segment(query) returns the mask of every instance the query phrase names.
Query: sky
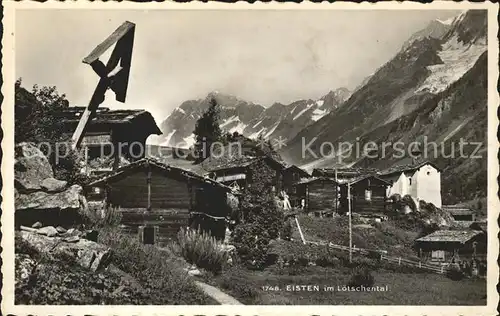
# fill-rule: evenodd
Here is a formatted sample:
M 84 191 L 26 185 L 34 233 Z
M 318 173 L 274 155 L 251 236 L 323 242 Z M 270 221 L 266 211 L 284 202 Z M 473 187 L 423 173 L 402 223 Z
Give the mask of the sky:
M 266 106 L 279 102 L 286 104 L 301 99 L 316 99 L 339 87 L 355 88 L 369 75 L 395 55 L 410 36 L 436 18 L 443 20 L 458 15 L 458 11 L 424 10 L 420 11 L 386 10 L 318 10 L 310 11 L 192 10 L 52 10 L 20 10 L 16 11 L 15 54 L 16 78 L 22 77 L 23 86 L 29 89 L 35 84 L 57 87 L 58 91 L 65 94 L 72 105 L 86 106 L 99 79 L 91 67 L 81 62 L 93 49 L 126 20 L 134 22 L 136 27 L 131 70 L 126 103 L 116 102 L 110 90 L 103 105 L 115 109 L 147 109 L 159 123 L 185 100 L 204 98 L 211 90 L 234 95 L 239 98 Z

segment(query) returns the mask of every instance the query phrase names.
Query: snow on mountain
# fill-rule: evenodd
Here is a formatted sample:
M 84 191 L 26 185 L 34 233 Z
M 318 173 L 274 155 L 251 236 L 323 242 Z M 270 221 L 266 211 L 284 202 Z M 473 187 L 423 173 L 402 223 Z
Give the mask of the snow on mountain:
M 233 116 L 228 119 L 227 119 L 222 123 L 220 123 L 220 127 L 222 128 L 226 127 L 226 126 L 236 122 L 240 122 L 239 117 L 235 115 Z
M 442 62 L 441 64 L 432 65 L 427 67 L 431 72 L 431 73 L 420 87 L 415 91 L 418 92 L 427 91 L 434 94 L 438 93 L 444 90 L 454 82 L 461 78 L 476 62 L 481 55 L 487 50 L 486 38 L 482 38 L 474 43 L 463 43 L 458 41 L 458 36 L 454 35 L 442 46 L 442 50 L 438 54 Z
M 176 132 L 175 128 L 174 130 L 173 130 L 167 134 L 165 140 L 162 144 L 162 145 L 167 146 L 169 145 L 167 144 L 169 144 L 172 137 Z
M 350 157 L 321 153 L 325 142 L 333 144 L 335 149 L 344 141 L 361 148 L 369 142 L 375 142 L 380 150 L 384 144 L 409 144 L 415 141 L 422 142 L 425 136 L 428 142 L 433 142 L 444 148 L 447 154 L 454 150 L 457 158 L 457 150 L 449 142 L 457 142 L 464 140 L 471 142 L 486 143 L 487 109 L 487 19 L 486 10 L 470 10 L 449 21 L 432 23 L 441 35 L 423 36 L 425 32 L 417 32 L 392 59 L 380 67 L 341 105 L 298 132 L 279 153 L 285 161 L 310 168 L 356 165 L 362 167 L 386 168 L 392 165 L 411 163 L 411 158 L 396 158 L 390 150 L 382 153 L 384 157 L 369 159 L 353 149 Z M 438 156 L 431 152 L 426 157 L 444 168 L 442 179 L 443 202 L 448 203 L 456 199 L 471 199 L 485 194 L 486 156 L 481 159 L 464 158 L 454 159 Z M 306 152 L 303 147 L 303 143 L 310 144 Z M 439 24 L 446 26 L 447 31 L 443 32 Z M 313 114 L 321 114 L 314 109 Z
M 196 135 L 192 134 L 183 139 L 184 146 L 180 146 L 183 148 L 190 148 L 195 144 L 196 140 L 195 136 Z
M 350 95 L 350 91 L 342 87 L 331 92 L 317 100 L 300 100 L 287 104 L 275 103 L 268 108 L 249 102 L 241 100 L 234 96 L 226 95 L 219 92 L 212 92 L 205 99 L 185 101 L 169 115 L 161 125 L 163 135 L 159 142 L 164 145 L 185 147 L 187 143 L 190 147 L 194 142 L 193 130 L 196 122 L 208 107 L 208 98 L 214 97 L 220 106 L 219 124 L 222 130 L 229 133 L 237 133 L 254 139 L 260 136 L 267 138 L 273 138 L 281 136 L 290 139 L 304 127 L 318 120 L 344 102 Z
M 313 121 L 317 121 L 327 114 L 327 111 L 325 110 L 319 109 L 315 109 L 311 118 Z
M 306 107 L 293 117 L 293 120 L 296 120 L 298 118 L 304 113 L 312 107 L 315 103 L 310 103 L 312 104 L 307 104 Z

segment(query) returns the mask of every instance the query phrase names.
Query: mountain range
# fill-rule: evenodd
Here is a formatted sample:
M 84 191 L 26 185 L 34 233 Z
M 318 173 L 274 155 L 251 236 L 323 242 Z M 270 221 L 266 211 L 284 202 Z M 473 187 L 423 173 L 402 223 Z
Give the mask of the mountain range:
M 390 146 L 383 156 L 379 149 L 382 144 L 401 142 L 407 145 L 412 142 L 420 144 L 434 142 L 440 152 L 458 154 L 459 148 L 456 144 L 460 141 L 484 144 L 477 154 L 482 158 L 460 157 L 447 157 L 429 152 L 430 148 L 423 148 L 421 158 L 435 162 L 442 168 L 442 194 L 445 203 L 474 199 L 486 195 L 487 59 L 487 15 L 485 10 L 469 10 L 454 18 L 444 21 L 434 20 L 425 28 L 413 34 L 402 46 L 395 56 L 369 76 L 353 91 L 342 88 L 336 88 L 317 100 L 300 100 L 287 104 L 275 103 L 268 107 L 241 100 L 236 97 L 213 92 L 204 99 L 185 101 L 159 126 L 165 134 L 159 142 L 165 145 L 182 145 L 187 148 L 195 142 L 192 133 L 196 121 L 208 106 L 208 98 L 215 97 L 221 106 L 220 125 L 225 131 L 239 133 L 250 138 L 262 137 L 272 139 L 283 137 L 288 140 L 286 147 L 280 149 L 280 154 L 286 162 L 300 165 L 308 171 L 318 167 L 349 166 L 364 166 L 383 168 L 397 164 L 406 164 L 413 160 L 407 156 L 396 158 Z M 363 154 L 339 152 L 338 145 L 341 141 L 362 147 L 369 142 L 377 144 L 377 158 Z M 334 149 L 332 153 L 324 154 L 325 147 Z M 462 151 L 472 154 L 472 145 Z M 311 144 L 308 150 L 304 152 L 304 144 Z M 323 146 L 330 142 L 333 146 Z
M 291 139 L 304 127 L 309 125 L 318 120 L 343 103 L 351 95 L 347 88 L 339 88 L 329 92 L 317 100 L 299 100 L 289 104 L 275 103 L 268 107 L 239 99 L 234 96 L 212 91 L 203 99 L 185 101 L 170 114 L 160 125 L 163 135 L 154 141 L 164 146 L 191 147 L 194 143 L 194 137 L 193 133 L 196 122 L 208 107 L 210 98 L 215 98 L 219 106 L 219 124 L 224 131 L 231 133 L 237 133 L 253 139 L 261 136 L 267 139 L 273 139 L 281 136 L 287 139 Z
M 441 25 L 447 30 L 437 37 L 435 32 L 419 32 L 412 43 L 405 43 L 397 55 L 381 67 L 339 108 L 300 131 L 281 153 L 286 161 L 301 164 L 307 170 L 319 167 L 331 167 L 337 165 L 361 166 L 383 168 L 393 165 L 411 163 L 413 159 L 408 154 L 400 158 L 390 149 L 380 153 L 382 144 L 403 143 L 407 148 L 411 142 L 417 142 L 421 148 L 426 143 L 436 143 L 437 149 L 431 145 L 421 149 L 422 154 L 420 158 L 432 161 L 442 168 L 442 195 L 445 203 L 472 199 L 486 195 L 487 75 L 486 10 L 470 10 Z M 330 142 L 336 145 L 343 141 L 362 147 L 369 142 L 377 143 L 378 155 L 360 155 L 341 153 L 335 148 L 337 156 L 330 154 L 320 157 L 321 143 Z M 476 156 L 481 154 L 481 158 L 461 157 L 459 150 L 459 141 L 483 144 Z M 303 143 L 308 144 L 314 139 L 314 143 L 309 147 L 314 154 L 308 151 L 302 156 Z M 472 155 L 474 145 L 469 145 L 462 152 Z

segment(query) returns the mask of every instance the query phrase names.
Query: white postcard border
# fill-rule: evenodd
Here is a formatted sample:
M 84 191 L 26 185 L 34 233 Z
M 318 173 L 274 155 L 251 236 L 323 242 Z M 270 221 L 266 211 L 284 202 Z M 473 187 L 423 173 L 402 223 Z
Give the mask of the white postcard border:
M 175 3 L 171 2 L 159 3 L 109 2 L 103 3 L 82 1 L 74 2 L 62 2 L 50 1 L 43 3 L 25 1 L 21 2 L 4 1 L 4 15 L 3 19 L 4 35 L 2 39 L 2 73 L 4 82 L 1 90 L 4 97 L 2 108 L 3 149 L 2 172 L 3 185 L 2 192 L 2 261 L 3 284 L 1 308 L 4 314 L 26 315 L 30 314 L 41 315 L 131 315 L 273 315 L 277 314 L 288 315 L 467 315 L 495 315 L 499 297 L 495 287 L 498 282 L 499 269 L 497 263 L 499 244 L 497 236 L 499 231 L 497 222 L 500 208 L 497 177 L 499 172 L 499 162 L 497 157 L 499 144 L 496 134 L 499 123 L 497 115 L 499 96 L 496 88 L 499 75 L 498 66 L 498 4 L 442 1 L 425 4 L 409 2 L 401 3 L 380 2 L 375 4 L 367 3 L 313 3 L 309 2 L 295 3 L 249 3 L 241 1 L 233 4 L 192 2 L 188 3 Z M 14 133 L 15 31 L 15 11 L 22 9 L 52 10 L 57 9 L 153 10 L 163 9 L 174 10 L 358 10 L 362 9 L 379 10 L 411 10 L 462 9 L 488 9 L 488 178 L 488 237 L 487 306 L 379 306 L 356 305 L 348 306 L 229 306 L 58 306 L 14 305 L 14 185 L 12 180 L 14 176 Z

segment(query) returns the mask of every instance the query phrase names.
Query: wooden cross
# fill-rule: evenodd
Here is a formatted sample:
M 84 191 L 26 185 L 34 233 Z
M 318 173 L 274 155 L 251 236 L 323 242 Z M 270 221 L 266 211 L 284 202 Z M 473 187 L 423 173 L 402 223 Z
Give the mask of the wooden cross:
M 97 108 L 105 100 L 105 93 L 109 88 L 115 93 L 117 102 L 125 102 L 128 83 L 130 70 L 135 28 L 135 24 L 127 21 L 119 27 L 107 38 L 92 51 L 88 56 L 83 59 L 83 63 L 89 64 L 95 72 L 99 75 L 100 79 L 98 84 L 86 109 L 82 115 L 78 125 L 72 137 L 72 146 L 74 150 L 79 147 L 89 122 L 95 116 Z M 98 58 L 107 51 L 115 42 L 116 44 L 106 65 Z

